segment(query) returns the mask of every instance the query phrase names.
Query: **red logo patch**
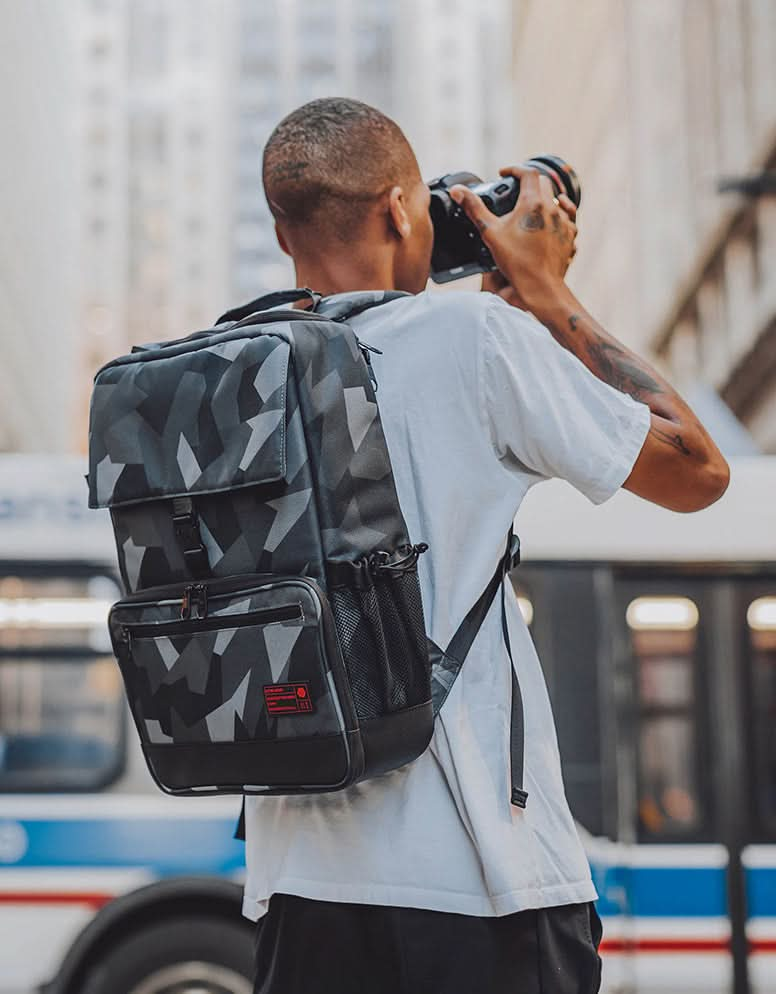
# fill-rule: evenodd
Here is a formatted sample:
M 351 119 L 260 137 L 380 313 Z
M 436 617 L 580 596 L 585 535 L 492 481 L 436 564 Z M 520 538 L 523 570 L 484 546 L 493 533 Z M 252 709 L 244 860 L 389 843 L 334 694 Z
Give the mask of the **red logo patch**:
M 308 683 L 302 683 L 293 683 L 264 685 L 263 689 L 266 707 L 269 715 L 286 715 L 304 713 L 310 713 L 315 710 L 310 696 Z

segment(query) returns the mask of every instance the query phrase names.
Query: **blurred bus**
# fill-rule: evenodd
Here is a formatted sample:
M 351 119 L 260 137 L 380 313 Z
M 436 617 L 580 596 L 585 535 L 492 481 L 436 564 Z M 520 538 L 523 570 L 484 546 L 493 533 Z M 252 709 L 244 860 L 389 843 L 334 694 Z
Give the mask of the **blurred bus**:
M 78 459 L 0 456 L 0 994 L 27 994 L 41 989 L 53 994 L 248 994 L 252 991 L 252 927 L 240 914 L 245 846 L 232 838 L 239 809 L 238 798 L 169 798 L 153 785 L 139 750 L 106 629 L 107 607 L 121 595 L 112 531 L 107 513 L 88 510 L 83 464 Z
M 544 667 L 554 708 L 566 787 L 572 809 L 586 841 L 604 923 L 604 989 L 610 992 L 776 994 L 776 459 L 761 458 L 733 464 L 731 486 L 722 500 L 703 512 L 685 515 L 664 511 L 623 491 L 598 509 L 559 480 L 536 487 L 527 497 L 515 522 L 523 543 L 523 564 L 511 576 Z
M 568 794 L 590 857 L 604 925 L 604 990 L 610 994 L 776 994 L 776 459 L 736 464 L 731 488 L 721 503 L 697 515 L 670 514 L 624 493 L 595 509 L 563 483 L 546 483 L 530 493 L 516 521 L 523 543 L 523 565 L 511 576 L 546 672 L 555 713 Z M 79 460 L 0 456 L 0 994 L 250 994 L 252 925 L 239 917 L 244 848 L 231 837 L 240 803 L 235 799 L 168 799 L 153 785 L 142 761 L 104 625 L 107 607 L 120 593 L 108 516 L 88 510 Z

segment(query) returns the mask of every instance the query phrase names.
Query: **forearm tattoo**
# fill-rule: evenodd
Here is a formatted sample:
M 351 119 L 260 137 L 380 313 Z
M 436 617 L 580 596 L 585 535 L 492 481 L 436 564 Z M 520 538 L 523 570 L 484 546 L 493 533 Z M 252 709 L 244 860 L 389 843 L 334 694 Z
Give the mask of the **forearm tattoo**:
M 678 432 L 674 433 L 665 431 L 654 426 L 650 428 L 650 433 L 660 441 L 671 446 L 686 456 L 691 456 L 692 452 L 686 445 L 682 437 Z
M 649 370 L 640 364 L 638 358 L 616 343 L 608 340 L 597 333 L 593 324 L 592 335 L 581 340 L 579 334 L 583 316 L 575 313 L 567 318 L 567 328 L 559 328 L 554 324 L 548 324 L 549 329 L 558 342 L 582 360 L 600 379 L 636 400 L 645 403 L 656 413 L 672 421 L 669 397 L 665 385 L 655 378 Z M 674 431 L 653 427 L 650 432 L 660 441 L 671 446 L 686 457 L 693 454 L 678 430 Z M 655 400 L 662 395 L 663 399 L 659 410 L 655 411 Z
M 601 378 L 620 391 L 628 394 L 636 400 L 643 401 L 650 396 L 663 393 L 663 388 L 647 371 L 636 364 L 632 356 L 614 343 L 592 341 L 587 346 L 587 352 L 595 369 L 600 373 Z
M 584 343 L 584 350 L 589 360 L 587 364 L 601 379 L 637 400 L 643 401 L 650 396 L 665 393 L 664 388 L 646 369 L 638 365 L 638 359 L 614 342 L 607 341 L 595 335 L 592 339 Z M 547 326 L 558 342 L 581 359 L 580 344 L 576 336 L 582 316 L 578 314 L 572 314 L 568 319 L 568 332 L 553 324 Z

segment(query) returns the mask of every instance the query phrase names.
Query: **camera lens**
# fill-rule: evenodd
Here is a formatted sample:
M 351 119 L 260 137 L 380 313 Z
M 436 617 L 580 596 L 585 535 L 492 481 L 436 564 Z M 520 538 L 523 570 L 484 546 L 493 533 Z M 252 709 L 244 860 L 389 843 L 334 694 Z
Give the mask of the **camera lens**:
M 581 186 L 574 168 L 558 156 L 548 154 L 531 158 L 524 164 L 531 166 L 550 178 L 554 189 L 555 195 L 564 194 L 578 207 L 581 202 Z

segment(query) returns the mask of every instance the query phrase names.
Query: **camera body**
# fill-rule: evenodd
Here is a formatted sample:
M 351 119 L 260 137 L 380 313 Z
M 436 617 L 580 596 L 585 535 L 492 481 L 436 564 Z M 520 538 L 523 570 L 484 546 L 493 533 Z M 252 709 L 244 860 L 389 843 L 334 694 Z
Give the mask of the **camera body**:
M 506 177 L 490 182 L 484 182 L 473 173 L 459 172 L 444 175 L 428 183 L 431 193 L 430 210 L 434 232 L 434 241 L 431 265 L 431 278 L 437 283 L 445 283 L 477 273 L 492 271 L 497 268 L 490 252 L 484 244 L 479 233 L 464 211 L 449 195 L 450 188 L 458 184 L 465 185 L 478 195 L 494 215 L 501 216 L 513 210 L 519 195 L 519 181 L 513 177 Z M 581 189 L 575 170 L 562 159 L 553 155 L 541 155 L 528 160 L 522 165 L 534 168 L 549 178 L 556 196 L 564 193 L 578 206 L 581 201 Z

